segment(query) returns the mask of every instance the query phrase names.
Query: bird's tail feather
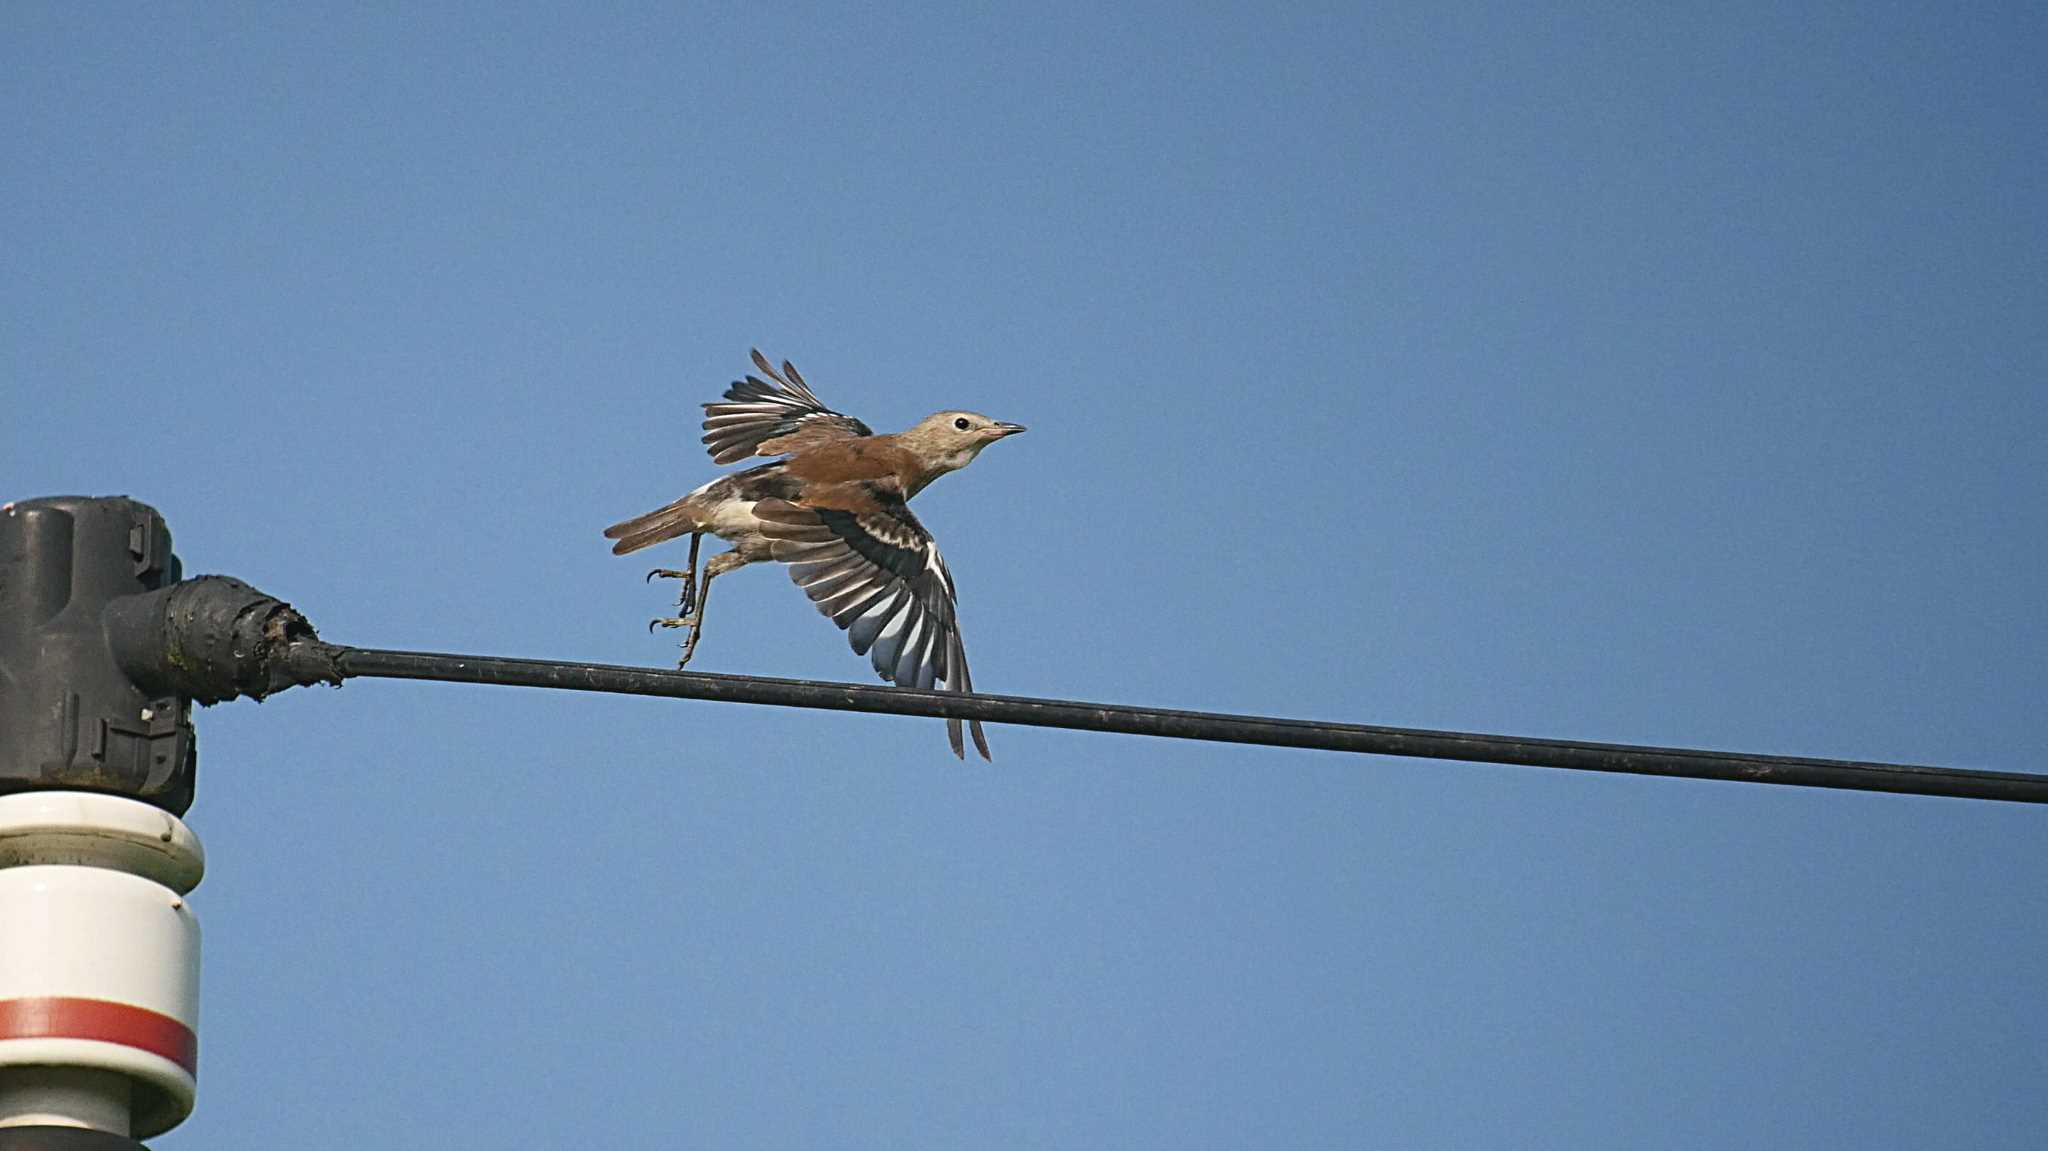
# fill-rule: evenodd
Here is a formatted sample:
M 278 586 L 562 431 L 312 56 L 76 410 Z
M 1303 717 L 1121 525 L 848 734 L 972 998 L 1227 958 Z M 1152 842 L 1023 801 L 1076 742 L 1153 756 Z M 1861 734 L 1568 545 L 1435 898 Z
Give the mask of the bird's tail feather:
M 666 506 L 608 527 L 603 533 L 605 537 L 616 541 L 612 549 L 614 555 L 624 555 L 697 529 L 697 519 L 689 505 L 690 500 L 686 497 Z

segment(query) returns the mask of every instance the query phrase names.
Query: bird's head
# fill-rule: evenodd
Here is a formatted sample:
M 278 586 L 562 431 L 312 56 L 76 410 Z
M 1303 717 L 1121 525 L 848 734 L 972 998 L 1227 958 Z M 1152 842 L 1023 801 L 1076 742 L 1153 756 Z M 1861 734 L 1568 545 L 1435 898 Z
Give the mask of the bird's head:
M 956 470 L 965 466 L 989 443 L 1027 430 L 1023 425 L 993 420 L 977 413 L 962 411 L 947 411 L 933 414 L 899 435 L 899 441 L 916 453 L 935 474 Z

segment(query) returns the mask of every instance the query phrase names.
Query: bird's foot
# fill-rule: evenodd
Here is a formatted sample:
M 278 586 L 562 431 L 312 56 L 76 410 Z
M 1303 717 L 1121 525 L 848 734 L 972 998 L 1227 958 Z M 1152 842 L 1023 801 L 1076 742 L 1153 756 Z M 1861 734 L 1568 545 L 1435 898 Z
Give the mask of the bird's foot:
M 679 670 L 685 667 L 693 655 L 701 634 L 701 613 L 686 616 L 669 618 L 657 618 L 650 621 L 649 626 L 650 633 L 657 627 L 670 629 L 681 628 L 688 629 L 677 664 Z
M 684 669 L 692 657 L 699 638 L 701 634 L 701 627 L 693 626 L 686 637 L 676 666 L 678 670 Z
M 693 611 L 696 587 L 696 572 L 689 570 L 657 568 L 650 571 L 643 582 L 648 582 L 657 577 L 678 579 L 682 581 L 678 603 L 678 611 L 680 616 L 688 616 Z

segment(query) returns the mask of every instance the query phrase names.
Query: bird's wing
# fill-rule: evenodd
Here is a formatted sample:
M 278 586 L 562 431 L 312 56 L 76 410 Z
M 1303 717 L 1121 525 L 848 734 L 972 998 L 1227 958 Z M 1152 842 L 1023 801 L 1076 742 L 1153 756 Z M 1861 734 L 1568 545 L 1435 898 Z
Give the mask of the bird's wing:
M 942 680 L 950 691 L 971 692 L 972 684 L 957 619 L 955 586 L 933 538 L 896 494 L 874 485 L 861 485 L 823 498 L 845 506 L 800 505 L 780 500 L 761 500 L 752 509 L 771 545 L 772 558 L 790 565 L 791 576 L 822 612 L 847 632 L 855 653 L 867 654 L 883 680 L 927 691 Z M 953 751 L 964 759 L 961 720 L 948 719 L 948 732 Z M 968 721 L 974 743 L 984 760 L 990 756 L 980 722 Z
M 870 427 L 861 421 L 828 408 L 814 395 L 792 364 L 785 360 L 779 373 L 757 349 L 751 359 L 768 380 L 750 375 L 729 385 L 722 402 L 705 403 L 704 442 L 716 464 L 729 464 L 751 456 L 780 456 L 829 441 L 874 435 Z

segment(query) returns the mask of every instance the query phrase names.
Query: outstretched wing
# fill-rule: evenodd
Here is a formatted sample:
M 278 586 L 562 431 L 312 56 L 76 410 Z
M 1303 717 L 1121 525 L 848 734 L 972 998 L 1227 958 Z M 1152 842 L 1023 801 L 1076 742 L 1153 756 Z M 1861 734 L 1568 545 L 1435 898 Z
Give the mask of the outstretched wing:
M 722 402 L 706 403 L 703 440 L 716 464 L 729 464 L 751 456 L 782 456 L 830 440 L 869 436 L 874 432 L 863 422 L 823 406 L 790 362 L 784 361 L 780 374 L 758 350 L 751 351 L 753 362 L 769 380 L 750 375 L 730 385 Z
M 955 586 L 932 537 L 898 496 L 866 487 L 856 507 L 803 506 L 779 500 L 762 500 L 752 508 L 776 560 L 789 564 L 791 576 L 821 611 L 847 632 L 854 651 L 869 655 L 880 677 L 902 686 L 928 690 L 941 680 L 950 691 L 971 692 L 971 679 L 957 621 Z M 961 720 L 948 719 L 948 734 L 953 751 L 964 759 Z M 991 756 L 979 721 L 968 721 L 974 743 L 984 760 Z

